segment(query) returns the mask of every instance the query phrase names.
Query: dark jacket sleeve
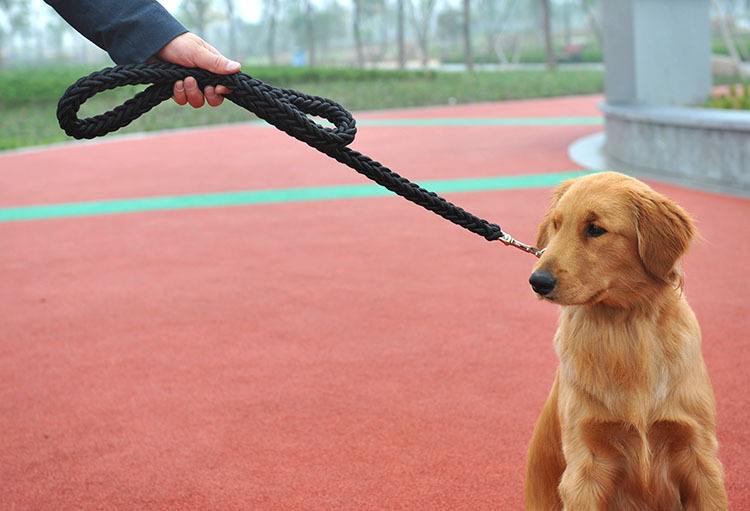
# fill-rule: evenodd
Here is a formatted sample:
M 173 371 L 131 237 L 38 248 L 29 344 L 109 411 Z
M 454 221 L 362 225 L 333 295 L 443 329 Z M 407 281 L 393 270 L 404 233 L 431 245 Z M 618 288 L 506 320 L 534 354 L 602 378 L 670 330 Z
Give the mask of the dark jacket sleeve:
M 109 53 L 112 60 L 118 64 L 141 63 L 145 62 L 171 40 L 188 31 L 155 0 L 44 0 L 51 6 L 74 28 L 92 42 Z

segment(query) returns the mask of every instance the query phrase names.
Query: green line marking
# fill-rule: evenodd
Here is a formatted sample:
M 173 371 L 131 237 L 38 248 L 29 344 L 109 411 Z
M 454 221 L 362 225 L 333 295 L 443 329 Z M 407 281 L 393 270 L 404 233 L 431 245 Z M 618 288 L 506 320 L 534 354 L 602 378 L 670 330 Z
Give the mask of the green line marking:
M 266 204 L 366 198 L 394 195 L 389 191 L 375 184 L 360 184 L 297 188 L 257 190 L 174 196 L 163 196 L 23 206 L 0 208 L 0 222 L 7 222 L 68 217 L 80 217 L 150 211 L 239 206 Z M 555 186 L 562 181 L 587 174 L 591 171 L 570 171 L 557 173 L 425 181 L 419 183 L 427 189 L 439 193 L 449 193 L 538 188 Z
M 427 126 L 557 126 L 588 125 L 603 125 L 603 118 L 595 115 L 585 117 L 535 117 L 513 118 L 416 118 L 394 119 L 367 119 L 357 120 L 358 126 L 377 127 L 385 126 L 392 127 Z
M 357 119 L 357 126 L 364 127 L 428 127 L 505 126 L 597 126 L 603 124 L 603 118 L 599 116 L 576 116 L 571 117 L 533 117 L 511 118 L 480 118 L 476 117 L 436 118 L 411 118 Z M 271 127 L 264 120 L 250 121 L 254 126 Z M 331 126 L 326 120 L 314 118 L 320 125 Z

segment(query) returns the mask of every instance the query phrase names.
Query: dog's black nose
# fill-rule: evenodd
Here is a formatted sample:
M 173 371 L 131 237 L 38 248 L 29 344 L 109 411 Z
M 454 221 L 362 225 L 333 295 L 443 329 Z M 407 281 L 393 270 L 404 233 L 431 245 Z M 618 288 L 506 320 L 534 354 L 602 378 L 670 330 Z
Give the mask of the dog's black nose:
M 555 288 L 556 280 L 552 274 L 545 270 L 538 270 L 533 272 L 529 280 L 529 282 L 535 292 L 541 295 L 547 295 Z

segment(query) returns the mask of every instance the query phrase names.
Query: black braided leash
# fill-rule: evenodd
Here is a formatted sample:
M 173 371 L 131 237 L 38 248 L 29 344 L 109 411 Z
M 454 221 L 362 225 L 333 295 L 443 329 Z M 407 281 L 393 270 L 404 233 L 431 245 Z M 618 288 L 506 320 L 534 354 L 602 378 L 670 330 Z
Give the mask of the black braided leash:
M 280 130 L 344 164 L 393 192 L 490 241 L 498 240 L 538 256 L 540 251 L 515 240 L 498 226 L 472 214 L 397 174 L 378 162 L 348 147 L 355 137 L 356 131 L 355 121 L 351 113 L 332 100 L 268 85 L 246 74 L 217 75 L 198 68 L 186 68 L 168 63 L 117 66 L 100 70 L 80 79 L 68 88 L 58 103 L 57 116 L 60 126 L 68 135 L 78 139 L 98 137 L 120 129 L 172 96 L 173 84 L 187 76 L 195 77 L 201 90 L 210 85 L 223 85 L 232 90 L 225 98 L 255 114 Z M 79 119 L 77 113 L 83 103 L 98 93 L 122 85 L 153 84 L 144 90 L 110 111 L 89 118 Z M 333 128 L 321 126 L 307 116 L 322 117 L 333 124 Z

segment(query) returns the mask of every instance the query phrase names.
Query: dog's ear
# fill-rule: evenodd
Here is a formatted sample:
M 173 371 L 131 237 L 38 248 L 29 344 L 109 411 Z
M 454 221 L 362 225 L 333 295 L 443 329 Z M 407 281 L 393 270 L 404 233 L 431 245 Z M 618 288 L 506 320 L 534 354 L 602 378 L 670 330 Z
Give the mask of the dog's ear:
M 536 247 L 540 249 L 545 248 L 549 240 L 549 229 L 552 218 L 552 211 L 561 198 L 574 182 L 574 180 L 568 180 L 563 182 L 557 187 L 553 193 L 551 201 L 547 210 L 541 222 L 538 227 L 537 234 Z
M 635 193 L 637 239 L 638 243 L 638 250 L 642 263 L 649 274 L 661 281 L 668 282 L 673 279 L 675 266 L 677 262 L 687 249 L 695 234 L 694 224 L 687 212 L 671 200 L 651 189 Z

